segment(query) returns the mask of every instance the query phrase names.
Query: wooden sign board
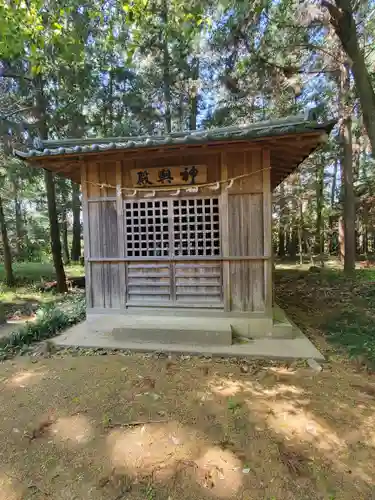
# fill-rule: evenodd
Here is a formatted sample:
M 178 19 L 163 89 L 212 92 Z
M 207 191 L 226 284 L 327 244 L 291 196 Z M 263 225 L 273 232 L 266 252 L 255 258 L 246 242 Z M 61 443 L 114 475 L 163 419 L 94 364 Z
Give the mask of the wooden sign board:
M 187 166 L 154 167 L 143 169 L 132 169 L 131 172 L 132 183 L 134 187 L 144 188 L 149 187 L 170 186 L 174 185 L 178 186 L 189 185 L 199 185 L 207 182 L 207 165 L 189 165 Z

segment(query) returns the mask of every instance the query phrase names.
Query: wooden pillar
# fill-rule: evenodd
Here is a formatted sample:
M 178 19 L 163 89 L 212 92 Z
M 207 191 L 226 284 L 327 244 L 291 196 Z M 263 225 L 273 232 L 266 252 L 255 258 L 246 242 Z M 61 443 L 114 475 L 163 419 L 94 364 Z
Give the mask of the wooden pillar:
M 227 185 L 224 183 L 221 188 L 220 205 L 221 217 L 221 251 L 223 257 L 229 257 L 229 225 L 228 202 L 229 193 L 228 192 Z M 222 261 L 223 283 L 223 289 L 224 311 L 231 311 L 231 294 L 230 271 L 230 263 L 227 259 Z M 228 180 L 227 154 L 223 152 L 220 157 L 221 176 L 221 180 Z
M 264 236 L 264 255 L 266 258 L 264 261 L 264 284 L 265 310 L 266 314 L 272 317 L 273 297 L 273 289 L 272 276 L 273 272 L 272 253 L 272 201 L 271 182 L 270 159 L 270 153 L 268 149 L 264 149 L 262 157 L 263 181 L 263 214 Z
M 85 276 L 86 302 L 86 308 L 93 308 L 92 285 L 91 271 L 90 252 L 90 238 L 89 215 L 87 172 L 88 166 L 85 161 L 81 167 L 81 180 L 82 202 L 83 226 L 84 248 Z
M 118 243 L 118 255 L 121 259 L 125 257 L 125 245 L 124 216 L 123 203 L 122 178 L 122 161 L 116 161 L 116 197 L 117 219 Z M 119 263 L 118 269 L 119 273 L 119 292 L 120 308 L 126 308 L 126 262 L 122 263 Z

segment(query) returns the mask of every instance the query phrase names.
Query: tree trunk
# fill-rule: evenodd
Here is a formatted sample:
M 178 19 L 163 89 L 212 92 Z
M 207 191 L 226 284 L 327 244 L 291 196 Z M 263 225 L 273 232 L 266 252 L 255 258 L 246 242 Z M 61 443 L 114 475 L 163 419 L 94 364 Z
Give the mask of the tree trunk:
M 178 115 L 179 127 L 179 131 L 183 131 L 184 129 L 184 99 L 185 95 L 183 86 L 181 85 L 180 89 L 179 90 L 179 98 Z
M 164 95 L 165 117 L 165 124 L 167 133 L 171 133 L 172 126 L 171 123 L 171 99 L 170 76 L 170 66 L 169 68 L 170 61 L 167 30 L 168 24 L 168 5 L 166 0 L 163 0 L 162 8 L 163 32 L 162 36 L 163 38 L 163 91 Z
M 356 250 L 355 237 L 355 201 L 353 183 L 353 166 L 352 143 L 352 121 L 350 113 L 347 108 L 348 100 L 348 94 L 350 90 L 350 77 L 348 67 L 342 64 L 341 73 L 341 110 L 342 114 L 340 130 L 340 140 L 342 148 L 342 180 L 343 212 L 344 236 L 345 253 L 344 258 L 344 271 L 350 273 L 354 271 L 355 267 Z
M 71 260 L 74 262 L 78 262 L 81 256 L 81 233 L 80 210 L 80 189 L 78 184 L 72 182 L 72 201 L 73 223 L 73 232 L 71 254 Z
M 368 207 L 365 201 L 363 209 L 363 214 L 362 235 L 362 251 L 365 256 L 366 260 L 368 255 L 369 249 L 369 240 L 368 236 L 369 232 L 369 226 Z
M 15 286 L 15 281 L 12 268 L 12 257 L 8 238 L 6 222 L 5 220 L 2 201 L 0 196 L 0 224 L 1 234 L 3 246 L 4 267 L 5 271 L 5 283 L 9 286 Z
M 284 228 L 281 221 L 279 222 L 278 241 L 278 256 L 281 258 L 285 257 L 285 233 Z
M 63 256 L 64 264 L 67 265 L 70 263 L 69 247 L 68 242 L 68 229 L 67 212 L 65 208 L 62 211 L 62 244 Z
M 300 200 L 297 200 L 297 205 L 299 205 L 299 209 L 298 234 L 299 258 L 300 264 L 301 266 L 303 263 L 303 236 L 304 228 L 303 215 L 303 211 L 302 200 L 298 199 Z M 301 192 L 301 183 L 300 176 L 298 176 L 299 191 Z
M 19 183 L 18 179 L 12 179 L 13 195 L 14 202 L 15 222 L 16 244 L 16 256 L 18 260 L 22 260 L 23 256 L 24 243 L 23 240 L 23 224 L 22 209 L 21 202 L 19 198 Z
M 44 175 L 46 188 L 47 197 L 48 213 L 50 228 L 51 247 L 54 266 L 56 275 L 57 287 L 57 291 L 62 293 L 67 292 L 66 278 L 61 253 L 61 247 L 56 204 L 55 185 L 52 173 L 46 170 Z M 48 133 L 46 107 L 46 98 L 43 91 L 43 82 L 42 78 L 39 74 L 35 79 L 36 99 L 36 109 L 39 120 L 39 132 L 41 139 L 48 139 Z
M 196 57 L 194 57 L 192 63 L 192 75 L 193 84 L 190 90 L 190 113 L 189 126 L 190 130 L 196 130 L 197 126 L 198 102 L 198 90 L 199 68 L 199 59 Z
M 290 257 L 295 260 L 297 256 L 298 244 L 298 231 L 294 229 L 292 231 L 291 238 L 289 238 L 289 246 L 288 244 L 289 253 Z
M 315 244 L 315 251 L 319 256 L 320 262 L 323 267 L 324 263 L 323 255 L 324 251 L 323 224 L 322 212 L 324 201 L 324 165 L 320 165 L 317 170 L 316 175 L 316 198 L 317 202 L 316 209 L 316 221 Z
M 330 200 L 330 204 L 331 214 L 329 217 L 329 233 L 330 231 L 328 249 L 330 254 L 334 252 L 335 245 L 334 240 L 335 230 L 334 226 L 335 218 L 333 214 L 336 193 L 337 177 L 338 165 L 338 161 L 336 157 L 334 164 L 334 169 L 332 178 L 332 182 Z
M 113 82 L 113 70 L 111 69 L 109 73 L 109 117 L 110 129 L 110 133 L 113 137 L 114 133 L 114 130 L 113 132 L 114 126 L 114 119 L 113 100 L 114 98 L 113 93 L 114 89 Z
M 336 33 L 340 40 L 344 50 L 351 62 L 351 67 L 362 111 L 364 124 L 371 144 L 372 154 L 375 157 L 375 94 L 370 75 L 366 65 L 364 55 L 359 45 L 357 33 L 356 22 L 353 13 L 352 0 L 336 0 L 336 6 L 326 0 L 322 0 L 322 5 L 328 9 L 331 17 L 331 23 Z
M 290 230 L 285 230 L 285 244 L 286 254 L 290 256 L 292 255 L 291 246 L 291 237 Z M 295 254 L 296 256 L 296 251 Z
M 56 275 L 57 287 L 57 291 L 62 293 L 67 292 L 66 278 L 61 253 L 61 247 L 57 212 L 56 207 L 55 186 L 53 176 L 51 172 L 45 170 L 45 181 L 47 196 L 48 212 L 50 227 L 51 249 Z
M 298 240 L 299 256 L 299 260 L 301 266 L 303 263 L 303 242 L 302 229 L 300 225 L 299 224 L 298 231 Z
M 279 227 L 278 236 L 279 243 L 278 248 L 278 256 L 282 258 L 283 257 L 285 257 L 285 223 L 284 225 L 285 217 L 285 193 L 283 184 L 281 184 L 280 189 L 280 199 L 279 203 L 280 213 Z
M 340 217 L 338 223 L 338 229 L 339 249 L 339 258 L 342 263 L 344 263 L 345 257 L 345 237 L 344 222 L 343 217 Z

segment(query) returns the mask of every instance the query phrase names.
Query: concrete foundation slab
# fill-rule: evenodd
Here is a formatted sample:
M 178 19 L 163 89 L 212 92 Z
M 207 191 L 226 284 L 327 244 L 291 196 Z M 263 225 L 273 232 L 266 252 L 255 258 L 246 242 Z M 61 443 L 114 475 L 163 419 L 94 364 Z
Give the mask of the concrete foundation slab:
M 230 329 L 209 331 L 205 330 L 189 330 L 189 331 L 178 329 L 167 329 L 163 330 L 159 329 L 129 328 L 114 328 L 112 331 L 113 340 L 136 342 L 149 342 L 165 344 L 183 344 L 186 340 L 188 333 L 189 342 L 190 344 L 209 345 L 219 345 L 228 346 L 232 344 L 232 334 Z
M 86 321 L 73 327 L 53 340 L 56 345 L 64 347 L 75 346 L 87 348 L 121 349 L 142 352 L 160 352 L 220 356 L 229 356 L 278 359 L 314 359 L 318 361 L 324 361 L 324 357 L 303 334 L 296 338 L 291 339 L 271 338 L 258 338 L 243 344 L 221 345 L 208 345 L 181 343 L 139 342 L 115 336 L 112 331 L 104 330 L 91 322 Z
M 233 328 L 240 335 L 245 337 L 258 338 L 272 336 L 273 321 L 271 317 L 267 317 L 264 313 L 252 313 L 248 315 L 232 315 L 219 311 L 174 310 L 168 311 L 164 310 L 141 310 L 122 313 L 115 311 L 108 315 L 108 311 L 101 313 L 87 311 L 87 321 L 95 325 L 102 325 L 108 329 L 110 324 L 112 328 L 133 329 L 139 329 L 143 330 L 150 329 L 156 332 L 158 330 L 164 334 L 168 335 L 169 330 L 180 331 L 189 336 L 191 331 L 219 332 L 230 332 Z M 285 331 L 281 334 L 285 335 Z

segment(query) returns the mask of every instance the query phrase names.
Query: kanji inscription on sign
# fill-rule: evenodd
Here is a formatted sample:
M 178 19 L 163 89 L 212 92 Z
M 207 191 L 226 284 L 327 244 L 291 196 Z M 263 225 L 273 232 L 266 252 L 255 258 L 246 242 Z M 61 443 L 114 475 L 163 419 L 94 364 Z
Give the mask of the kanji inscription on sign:
M 207 182 L 207 166 L 194 164 L 195 165 L 169 166 L 131 169 L 132 183 L 134 187 L 147 188 L 176 185 L 176 186 L 193 185 L 191 186 L 202 184 Z

